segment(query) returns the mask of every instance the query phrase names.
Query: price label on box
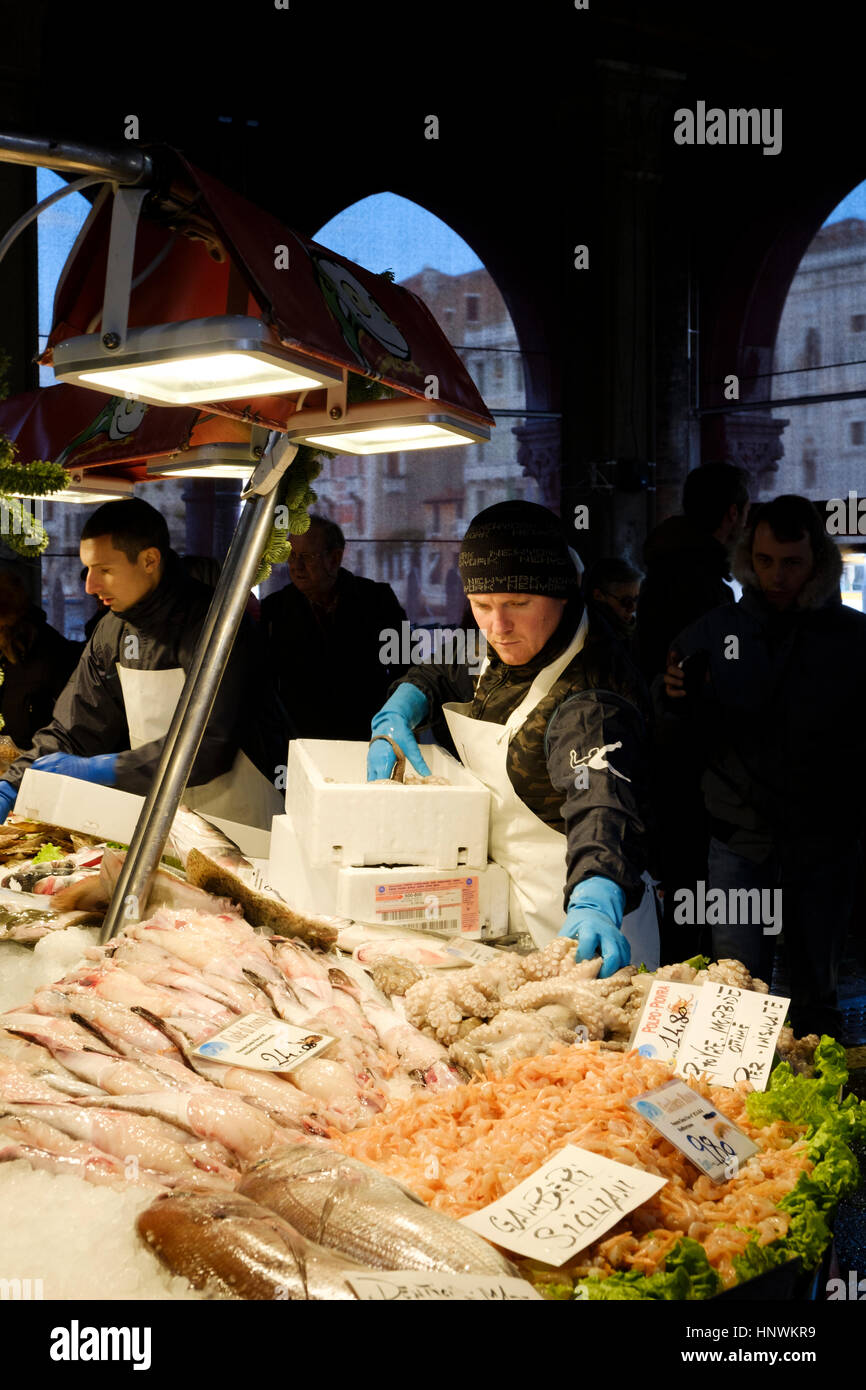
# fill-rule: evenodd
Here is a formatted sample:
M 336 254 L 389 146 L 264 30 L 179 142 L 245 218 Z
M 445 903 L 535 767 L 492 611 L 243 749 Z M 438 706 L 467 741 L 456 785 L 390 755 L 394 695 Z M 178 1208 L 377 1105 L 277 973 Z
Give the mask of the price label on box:
M 347 1281 L 360 1300 L 368 1301 L 532 1301 L 541 1299 L 541 1295 L 525 1280 L 511 1276 L 497 1278 L 475 1274 L 453 1274 L 412 1270 L 347 1275 Z
M 289 1071 L 300 1063 L 318 1055 L 334 1041 L 333 1037 L 316 1033 L 258 1013 L 242 1015 L 193 1050 L 195 1054 L 221 1063 L 247 1067 L 258 1070 L 281 1072 Z
M 443 935 L 456 933 L 477 934 L 479 927 L 479 879 L 474 873 L 460 877 L 422 881 L 386 882 L 376 884 L 373 893 L 373 911 L 375 924 L 383 926 L 409 925 L 415 930 L 428 931 Z
M 715 1182 L 723 1183 L 734 1177 L 742 1164 L 758 1151 L 757 1145 L 726 1117 L 682 1080 L 671 1080 L 660 1087 L 629 1100 L 628 1104 Z
M 497 1201 L 462 1219 L 464 1224 L 499 1246 L 555 1267 L 561 1266 L 607 1231 L 628 1212 L 639 1206 L 665 1185 L 666 1180 L 641 1169 L 617 1162 L 572 1145 L 566 1145 L 526 1180 Z
M 683 1077 L 696 1077 L 705 1072 L 714 1084 L 732 1087 L 742 1080 L 749 1080 L 756 1090 L 764 1090 L 768 1082 L 776 1044 L 790 1002 L 788 998 L 744 990 L 721 983 L 708 983 L 703 985 L 677 1054 L 676 1072 Z

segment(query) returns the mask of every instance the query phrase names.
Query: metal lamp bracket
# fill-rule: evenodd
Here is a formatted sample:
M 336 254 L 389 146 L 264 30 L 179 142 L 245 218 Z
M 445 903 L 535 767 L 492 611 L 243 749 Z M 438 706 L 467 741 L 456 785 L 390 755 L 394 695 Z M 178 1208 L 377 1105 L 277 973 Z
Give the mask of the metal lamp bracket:
M 253 472 L 241 494 L 241 498 L 245 501 L 256 495 L 266 495 L 272 492 L 297 453 L 298 445 L 288 440 L 279 431 L 272 431 L 267 436 L 267 440 L 262 448 L 260 461 Z M 256 435 L 264 431 L 254 431 L 252 441 L 255 448 L 258 444 Z
M 348 369 L 343 369 L 340 384 L 328 388 L 327 393 L 326 413 L 329 419 L 334 422 L 345 420 L 347 412 L 347 391 Z
M 127 336 L 129 306 L 137 229 L 141 208 L 150 191 L 146 188 L 116 188 L 114 197 L 107 262 L 102 319 L 103 344 L 107 350 L 114 351 L 123 348 Z

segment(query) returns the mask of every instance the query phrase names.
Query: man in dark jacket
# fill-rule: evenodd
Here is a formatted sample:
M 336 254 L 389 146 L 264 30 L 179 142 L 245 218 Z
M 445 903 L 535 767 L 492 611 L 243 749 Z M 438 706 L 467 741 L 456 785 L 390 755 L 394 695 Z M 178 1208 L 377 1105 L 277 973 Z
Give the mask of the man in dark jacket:
M 636 644 L 637 660 L 648 683 L 664 671 L 671 642 L 679 631 L 719 605 L 734 603 L 734 591 L 726 581 L 730 579 L 730 551 L 740 535 L 748 512 L 747 476 L 742 470 L 724 462 L 707 463 L 688 474 L 683 493 L 683 514 L 666 519 L 650 534 L 645 547 L 647 573 L 638 600 Z M 671 744 L 664 721 L 656 724 L 652 754 L 652 780 L 654 799 L 653 863 L 663 883 L 662 961 L 667 963 L 689 957 L 709 947 L 705 932 L 672 923 L 669 885 L 681 886 L 705 879 L 709 834 L 706 826 L 699 781 L 701 769 L 691 748 L 675 737 Z
M 427 771 L 412 731 L 431 721 L 443 708 L 461 761 L 491 790 L 490 854 L 509 873 L 511 930 L 528 932 L 539 947 L 560 934 L 576 938 L 583 959 L 601 950 L 604 976 L 628 962 L 631 948 L 622 930 L 624 916 L 641 906 L 646 895 L 643 809 L 648 702 L 641 676 L 621 652 L 608 627 L 585 612 L 574 564 L 557 518 L 543 506 L 515 501 L 493 505 L 475 516 L 463 540 L 458 568 L 477 623 L 487 637 L 489 663 L 473 686 L 464 667 L 430 664 L 412 667 L 373 721 L 367 778 L 387 777 L 394 762 L 391 740 L 403 749 L 421 775 Z
M 646 578 L 641 588 L 637 611 L 637 632 L 639 663 L 648 683 L 665 670 L 669 648 L 676 634 L 706 612 L 722 604 L 735 602 L 733 591 L 726 581 L 730 580 L 730 552 L 742 534 L 749 508 L 748 479 L 744 471 L 727 463 L 713 461 L 688 473 L 683 492 L 683 514 L 668 518 L 652 531 L 645 544 Z
M 74 675 L 58 700 L 51 722 L 35 734 L 33 748 L 10 766 L 0 784 L 0 821 L 14 806 L 20 782 L 28 766 L 143 795 L 151 788 L 165 739 L 213 595 L 210 589 L 189 576 L 170 547 L 165 518 L 140 498 L 106 503 L 85 524 L 79 551 L 88 572 L 86 591 L 97 596 L 107 611 L 87 643 Z M 245 622 L 230 656 L 189 779 L 184 801 L 206 813 L 266 829 L 283 802 L 274 785 L 274 769 L 284 762 L 289 733 L 263 670 L 251 623 Z
M 20 749 L 30 748 L 36 732 L 50 720 L 55 702 L 81 656 L 82 644 L 68 640 L 47 623 L 44 611 L 34 605 L 23 583 L 15 574 L 5 571 L 0 574 L 0 699 L 3 733 Z
M 384 659 L 400 639 L 406 615 L 389 585 L 358 576 L 341 567 L 346 541 L 337 524 L 314 513 L 307 533 L 292 537 L 289 572 L 292 583 L 263 600 L 261 623 L 276 688 L 299 737 L 367 741 L 371 717 L 384 700 L 389 685 L 406 668 Z
M 798 496 L 782 496 L 753 510 L 747 532 L 735 556 L 734 571 L 745 587 L 739 604 L 712 611 L 676 638 L 665 678 L 655 686 L 662 705 L 686 721 L 686 737 L 699 742 L 704 756 L 703 793 L 711 829 L 708 884 L 726 894 L 725 910 L 713 926 L 713 954 L 741 958 L 751 971 L 768 980 L 781 912 L 790 975 L 794 1032 L 838 1032 L 837 980 L 858 871 L 862 787 L 866 769 L 866 617 L 840 605 L 841 557 L 811 502 Z M 733 892 L 758 889 L 761 919 L 751 909 L 743 923 L 744 896 L 734 903 Z

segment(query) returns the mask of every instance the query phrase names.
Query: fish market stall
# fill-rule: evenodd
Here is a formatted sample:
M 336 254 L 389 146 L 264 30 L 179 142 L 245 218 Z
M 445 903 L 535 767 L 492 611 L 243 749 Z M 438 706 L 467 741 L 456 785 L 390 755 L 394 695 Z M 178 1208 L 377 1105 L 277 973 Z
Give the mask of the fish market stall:
M 659 996 L 678 1031 L 712 990 L 771 1002 L 773 997 L 737 963 L 696 960 L 650 974 L 631 967 L 601 981 L 597 961 L 577 964 L 565 940 L 526 955 L 469 941 L 481 957 L 432 967 L 396 954 L 413 939 L 434 955 L 444 938 L 403 929 L 365 969 L 351 933 L 377 930 L 295 910 L 221 831 L 182 809 L 143 918 L 100 947 L 96 928 L 64 921 L 54 903 L 87 904 L 93 921 L 104 912 L 123 847 L 75 843 L 82 833 L 23 820 L 2 830 L 7 898 L 46 901 L 42 920 L 12 920 L 0 948 L 0 1205 L 5 1251 L 22 1278 L 41 1279 L 45 1298 L 71 1299 L 347 1299 L 382 1296 L 386 1274 L 459 1282 L 470 1275 L 475 1291 L 489 1281 L 513 1298 L 634 1299 L 710 1298 L 795 1258 L 812 1268 L 827 1246 L 834 1204 L 857 1180 L 849 1145 L 866 1130 L 862 1102 L 837 1099 L 845 1076 L 844 1053 L 831 1039 L 795 1041 L 776 1027 L 776 1051 L 788 1051 L 803 1074 L 782 1063 L 764 1078 L 727 1085 L 693 1074 L 681 1083 L 734 1146 L 727 1170 L 710 1172 L 657 1129 L 644 1106 L 676 1077 L 650 1006 Z M 578 1236 L 551 1227 L 550 1204 L 528 1199 L 595 1163 L 611 1163 L 653 1189 L 592 1231 L 600 1199 L 572 1208 L 586 1226 Z M 512 1217 L 497 1216 L 503 1197 Z

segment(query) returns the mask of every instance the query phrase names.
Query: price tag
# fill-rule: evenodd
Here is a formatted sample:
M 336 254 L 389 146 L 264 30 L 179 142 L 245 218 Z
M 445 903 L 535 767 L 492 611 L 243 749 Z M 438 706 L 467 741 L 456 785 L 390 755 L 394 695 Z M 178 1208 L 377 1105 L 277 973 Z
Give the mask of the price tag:
M 222 1063 L 266 1071 L 284 1072 L 317 1055 L 334 1041 L 333 1037 L 309 1031 L 257 1013 L 242 1015 L 194 1049 L 194 1054 Z
M 716 1085 L 733 1086 L 742 1080 L 749 1080 L 756 1090 L 765 1090 L 772 1066 L 776 1042 L 790 1003 L 788 998 L 744 990 L 721 983 L 706 983 L 700 989 L 700 995 L 678 1051 L 676 1070 L 681 1077 L 695 1077 L 705 1072 Z
M 449 937 L 446 944 L 449 949 L 457 951 L 461 957 L 474 964 L 486 964 L 493 958 L 501 957 L 501 952 L 478 941 L 466 940 L 459 936 Z
M 723 1183 L 734 1177 L 742 1164 L 758 1151 L 758 1146 L 737 1127 L 683 1081 L 671 1079 L 660 1087 L 629 1100 L 628 1104 L 715 1182 Z
M 635 1048 L 645 1057 L 669 1060 L 676 1056 L 681 1041 L 703 987 L 656 979 L 651 987 L 635 1033 L 630 1044 L 631 1048 Z
M 347 1281 L 360 1300 L 368 1301 L 524 1301 L 541 1300 L 541 1295 L 525 1280 L 511 1276 L 496 1278 L 470 1274 L 453 1274 L 412 1270 L 348 1275 Z
M 567 1144 L 525 1181 L 486 1208 L 461 1219 L 463 1223 L 493 1243 L 555 1267 L 561 1266 L 665 1185 L 665 1179 Z

